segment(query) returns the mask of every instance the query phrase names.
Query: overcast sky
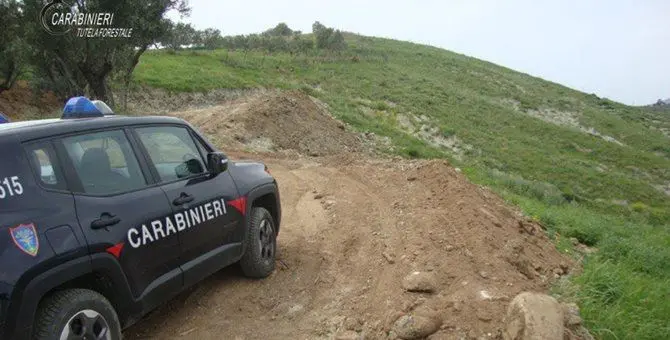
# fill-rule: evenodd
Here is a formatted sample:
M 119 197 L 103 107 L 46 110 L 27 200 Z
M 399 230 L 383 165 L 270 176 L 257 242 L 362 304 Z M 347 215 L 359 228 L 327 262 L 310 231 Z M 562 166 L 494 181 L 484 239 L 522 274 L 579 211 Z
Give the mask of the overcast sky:
M 400 1 L 364 0 L 312 1 L 290 0 L 190 0 L 192 11 L 191 17 L 186 19 L 199 29 L 215 26 L 226 35 L 258 33 L 281 22 L 287 23 L 291 29 L 311 32 L 311 24 L 317 20 L 327 26 L 365 35 L 385 37 L 428 44 L 489 61 L 590 93 L 632 105 L 650 104 L 661 98 L 670 98 L 670 0 L 441 0 L 410 0 Z

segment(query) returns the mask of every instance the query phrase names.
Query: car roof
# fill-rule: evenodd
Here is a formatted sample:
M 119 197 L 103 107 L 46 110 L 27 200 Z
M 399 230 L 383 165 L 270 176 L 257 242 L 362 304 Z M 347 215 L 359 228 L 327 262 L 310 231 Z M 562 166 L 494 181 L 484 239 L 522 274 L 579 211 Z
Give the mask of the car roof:
M 120 127 L 132 125 L 153 124 L 159 123 L 168 124 L 186 124 L 184 120 L 175 117 L 163 116 L 133 116 L 109 115 L 108 116 L 87 118 L 51 119 L 45 119 L 15 122 L 0 124 L 0 138 L 11 135 L 16 136 L 22 141 L 41 138 L 63 134 L 73 133 L 106 128 Z

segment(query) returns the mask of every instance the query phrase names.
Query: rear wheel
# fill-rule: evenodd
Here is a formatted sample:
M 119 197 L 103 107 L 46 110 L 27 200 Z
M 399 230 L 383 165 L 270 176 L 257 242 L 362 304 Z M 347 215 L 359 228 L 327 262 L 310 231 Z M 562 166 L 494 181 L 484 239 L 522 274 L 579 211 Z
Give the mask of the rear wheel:
M 276 229 L 274 220 L 271 214 L 265 208 L 259 207 L 253 207 L 250 215 L 248 228 L 245 241 L 245 253 L 240 261 L 240 265 L 245 275 L 254 278 L 264 278 L 270 275 L 274 271 L 277 247 L 276 240 Z
M 38 340 L 117 340 L 122 338 L 120 325 L 117 314 L 109 301 L 103 296 L 94 291 L 85 289 L 69 289 L 67 290 L 59 291 L 46 298 L 40 303 L 36 316 L 33 339 Z

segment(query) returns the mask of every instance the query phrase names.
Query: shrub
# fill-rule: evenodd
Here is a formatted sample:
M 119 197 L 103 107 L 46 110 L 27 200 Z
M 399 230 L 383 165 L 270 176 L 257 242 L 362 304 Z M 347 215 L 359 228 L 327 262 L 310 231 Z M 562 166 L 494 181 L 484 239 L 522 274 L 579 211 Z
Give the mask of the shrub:
M 641 202 L 636 202 L 631 205 L 631 209 L 636 212 L 640 213 L 647 212 L 649 209 L 649 207 L 645 204 Z
M 558 205 L 566 203 L 563 193 L 555 186 L 549 183 L 538 181 L 527 180 L 519 176 L 515 176 L 507 174 L 498 170 L 492 170 L 488 173 L 494 180 L 496 182 L 502 185 L 514 193 L 528 197 L 532 197 L 550 205 Z
M 451 128 L 444 128 L 443 127 L 442 132 L 443 137 L 448 138 L 455 135 L 455 130 Z
M 413 158 L 421 158 L 421 153 L 418 149 L 412 148 L 408 148 L 406 151 L 407 155 Z

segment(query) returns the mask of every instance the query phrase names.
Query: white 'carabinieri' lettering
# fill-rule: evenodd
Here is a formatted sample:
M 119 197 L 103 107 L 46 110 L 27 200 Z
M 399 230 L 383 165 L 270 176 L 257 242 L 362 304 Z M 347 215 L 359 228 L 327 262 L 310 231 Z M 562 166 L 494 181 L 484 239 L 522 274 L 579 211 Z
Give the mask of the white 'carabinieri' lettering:
M 157 241 L 161 239 L 185 230 L 227 214 L 225 202 L 223 199 L 218 199 L 169 216 L 154 220 L 140 227 L 128 229 L 127 236 L 128 241 L 133 248 L 138 248 Z

